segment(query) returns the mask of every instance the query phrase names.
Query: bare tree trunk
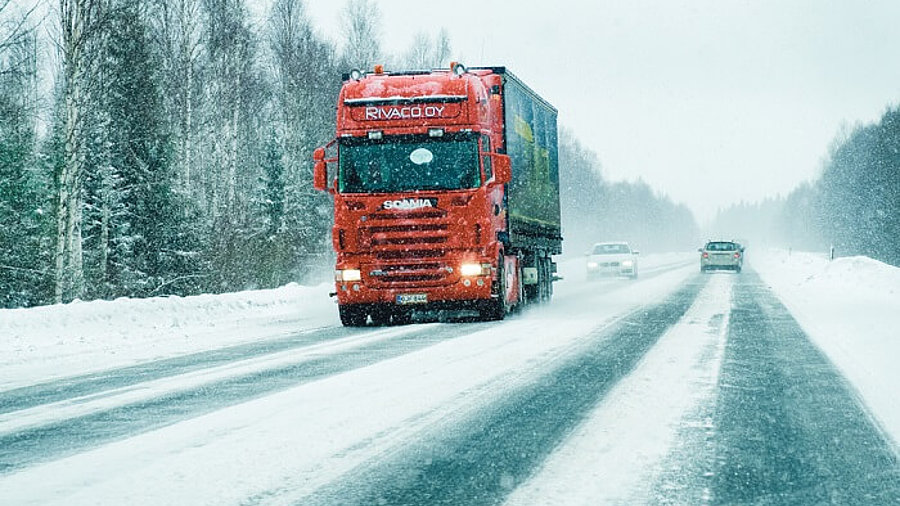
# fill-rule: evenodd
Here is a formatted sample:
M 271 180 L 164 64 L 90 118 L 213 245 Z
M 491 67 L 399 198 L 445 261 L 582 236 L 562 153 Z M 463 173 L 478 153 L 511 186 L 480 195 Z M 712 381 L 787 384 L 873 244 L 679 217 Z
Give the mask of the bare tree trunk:
M 199 33 L 196 20 L 199 16 L 199 3 L 195 0 L 179 0 L 179 11 L 179 72 L 183 74 L 183 89 L 180 106 L 181 134 L 179 139 L 180 147 L 179 152 L 183 184 L 188 194 L 193 193 L 192 172 L 194 143 L 193 128 L 194 76 L 198 49 L 200 44 Z
M 62 51 L 65 81 L 65 105 L 66 111 L 64 164 L 58 181 L 56 254 L 55 263 L 55 302 L 60 303 L 82 295 L 83 288 L 83 269 L 81 223 L 82 202 L 81 185 L 85 159 L 82 142 L 82 131 L 85 102 L 85 84 L 89 62 L 85 50 L 90 32 L 96 23 L 102 0 L 60 0 L 59 6 L 62 39 L 60 46 Z
M 110 199 L 108 195 L 104 195 L 102 201 L 100 239 L 99 250 L 99 268 L 98 279 L 101 284 L 105 286 L 109 280 L 108 265 L 109 257 L 108 253 L 110 248 L 110 226 L 111 216 Z
M 184 128 L 182 134 L 183 151 L 182 157 L 184 180 L 189 192 L 192 190 L 191 178 L 193 158 L 193 99 L 194 65 L 192 61 L 187 61 L 187 66 L 186 85 L 183 114 L 184 120 Z
M 68 209 L 69 203 L 68 190 L 68 186 L 65 181 L 68 179 L 68 169 L 65 165 L 60 176 L 59 189 L 57 196 L 56 245 L 56 251 L 54 257 L 55 286 L 54 299 L 55 303 L 61 303 L 64 295 L 66 283 L 66 248 L 67 242 L 66 238 L 67 224 L 69 214 Z
M 239 138 L 239 124 L 241 104 L 240 97 L 241 73 L 237 71 L 235 84 L 236 96 L 236 100 L 231 105 L 232 109 L 232 113 L 230 133 L 231 134 L 228 166 L 229 166 L 227 194 L 229 215 L 233 217 L 237 215 L 236 196 L 237 173 Z

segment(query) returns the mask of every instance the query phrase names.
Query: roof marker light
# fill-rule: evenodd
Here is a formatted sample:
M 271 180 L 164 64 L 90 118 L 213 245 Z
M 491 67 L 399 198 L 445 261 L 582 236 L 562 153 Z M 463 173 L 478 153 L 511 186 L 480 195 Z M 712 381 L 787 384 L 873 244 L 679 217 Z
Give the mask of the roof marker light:
M 440 128 L 432 128 L 428 130 L 428 133 L 429 137 L 443 137 L 444 133 L 444 130 Z
M 383 137 L 383 132 L 381 131 L 374 130 L 372 131 L 368 131 L 368 139 L 373 140 L 381 140 Z

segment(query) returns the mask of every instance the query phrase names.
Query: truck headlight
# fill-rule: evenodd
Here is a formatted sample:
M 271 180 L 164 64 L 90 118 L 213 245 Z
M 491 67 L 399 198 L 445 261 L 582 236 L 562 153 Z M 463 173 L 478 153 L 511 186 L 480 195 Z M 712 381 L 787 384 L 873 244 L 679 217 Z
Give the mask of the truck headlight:
M 622 262 L 622 266 L 625 267 L 632 267 L 633 265 L 633 261 L 629 260 L 626 260 Z
M 596 262 L 590 261 L 592 262 L 587 262 L 587 268 L 590 269 L 595 269 L 598 267 L 598 263 Z
M 361 271 L 358 269 L 345 269 L 343 270 L 337 270 L 335 276 L 337 281 L 346 282 L 361 281 Z
M 487 263 L 463 263 L 460 267 L 460 275 L 465 277 L 489 275 L 490 274 L 491 264 Z

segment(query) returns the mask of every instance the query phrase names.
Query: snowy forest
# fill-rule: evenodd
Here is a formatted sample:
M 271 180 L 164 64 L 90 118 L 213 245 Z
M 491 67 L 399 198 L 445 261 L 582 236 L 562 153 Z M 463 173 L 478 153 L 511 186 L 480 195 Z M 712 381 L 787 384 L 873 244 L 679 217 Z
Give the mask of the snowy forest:
M 399 55 L 381 51 L 378 8 L 373 0 L 348 0 L 342 11 L 342 34 L 323 35 L 308 17 L 303 0 L 274 0 L 266 13 L 255 13 L 245 0 L 59 0 L 47 12 L 0 0 L 0 307 L 21 307 L 81 300 L 224 292 L 328 279 L 332 270 L 330 198 L 311 187 L 311 151 L 334 137 L 336 98 L 343 72 L 385 62 L 387 70 L 446 67 L 454 55 L 447 31 L 410 33 L 410 48 Z M 560 149 L 565 251 L 580 255 L 592 242 L 609 239 L 631 240 L 638 248 L 659 250 L 693 248 L 699 235 L 692 213 L 641 183 L 605 182 L 597 155 L 579 145 L 576 132 L 563 132 Z
M 816 180 L 802 184 L 786 196 L 752 204 L 744 203 L 733 206 L 720 212 L 714 225 L 715 230 L 738 230 L 741 235 L 770 245 L 813 251 L 830 252 L 833 246 L 836 256 L 864 255 L 900 267 L 900 154 L 900 106 L 887 108 L 878 122 L 846 129 L 838 134 L 824 158 L 820 175 Z

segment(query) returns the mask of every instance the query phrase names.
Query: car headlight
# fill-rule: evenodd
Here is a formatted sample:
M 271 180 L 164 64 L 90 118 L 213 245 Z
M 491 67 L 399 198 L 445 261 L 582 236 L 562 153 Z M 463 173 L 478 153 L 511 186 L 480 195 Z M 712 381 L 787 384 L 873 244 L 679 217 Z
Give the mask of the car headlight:
M 596 269 L 598 266 L 598 264 L 599 263 L 591 261 L 593 262 L 587 262 L 587 268 L 592 269 Z
M 491 264 L 487 263 L 463 263 L 460 267 L 460 275 L 468 277 L 473 276 L 488 275 L 490 274 Z
M 632 267 L 633 265 L 633 261 L 629 260 L 626 260 L 622 262 L 622 266 L 625 267 Z
M 346 282 L 361 281 L 361 271 L 358 269 L 345 269 L 343 270 L 337 270 L 335 277 L 337 281 L 342 282 Z

